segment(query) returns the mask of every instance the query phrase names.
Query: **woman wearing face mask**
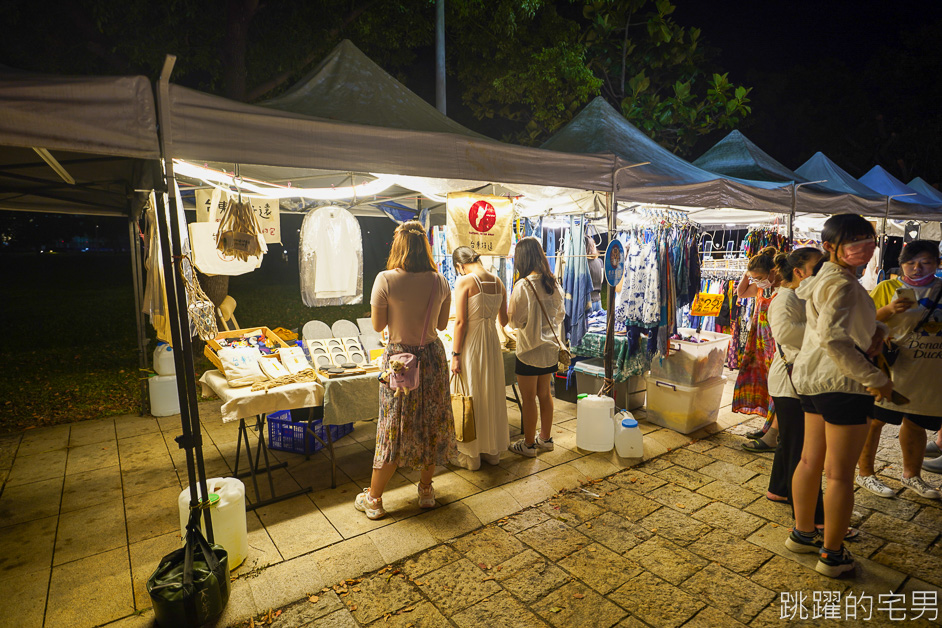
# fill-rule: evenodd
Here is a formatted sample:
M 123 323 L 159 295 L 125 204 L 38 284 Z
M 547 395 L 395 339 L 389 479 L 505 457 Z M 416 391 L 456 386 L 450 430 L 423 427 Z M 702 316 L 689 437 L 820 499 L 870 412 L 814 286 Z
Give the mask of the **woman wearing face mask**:
M 822 230 L 823 246 L 829 257 L 817 275 L 801 283 L 795 295 L 806 301 L 807 323 L 802 345 L 793 367 L 793 382 L 805 413 L 805 435 L 801 460 L 793 476 L 792 491 L 796 525 L 786 542 L 786 547 L 793 552 L 820 553 L 816 571 L 831 578 L 853 570 L 855 562 L 843 543 L 853 511 L 854 469 L 866 438 L 874 401 L 891 397 L 894 383 L 869 361 L 867 355 L 874 355 L 880 350 L 887 328 L 876 320 L 876 306 L 857 278 L 857 270 L 869 262 L 875 247 L 875 231 L 868 221 L 856 214 L 840 214 L 827 219 Z M 814 515 L 822 470 L 826 473 L 827 487 L 824 497 L 824 532 L 822 541 L 815 529 Z
M 774 261 L 777 250 L 773 247 L 766 247 L 749 260 L 746 272 L 736 288 L 739 298 L 755 298 L 755 307 L 749 334 L 744 350 L 734 390 L 732 411 L 747 414 L 755 414 L 769 418 L 761 434 L 752 434 L 750 440 L 743 444 L 744 449 L 755 452 L 774 451 L 778 437 L 778 430 L 769 404 L 768 383 L 768 373 L 775 351 L 774 343 L 768 324 L 767 313 L 773 289 L 779 286 L 780 280 Z M 768 496 L 774 501 L 787 501 L 787 494 Z
M 875 408 L 866 444 L 858 462 L 859 474 L 856 478 L 857 484 L 882 497 L 894 497 L 895 491 L 876 478 L 874 464 L 882 428 L 887 423 L 900 426 L 899 437 L 903 465 L 902 484 L 924 498 L 940 499 L 940 490 L 926 483 L 920 476 L 926 447 L 927 430 L 938 431 L 942 425 L 942 310 L 937 306 L 942 292 L 942 281 L 934 276 L 940 263 L 938 243 L 926 240 L 915 240 L 905 245 L 899 257 L 902 276 L 878 284 L 871 294 L 877 308 L 877 318 L 889 325 L 891 337 L 899 347 L 899 354 L 891 368 L 895 389 L 911 401 L 903 407 L 888 400 L 880 401 Z
M 453 251 L 453 263 L 460 277 L 455 285 L 456 319 L 451 368 L 456 377 L 462 378 L 472 399 L 476 431 L 476 440 L 458 443 L 457 465 L 472 470 L 480 468 L 482 458 L 490 464 L 498 464 L 501 452 L 509 447 L 509 428 L 507 414 L 503 360 L 496 325 L 497 320 L 503 328 L 508 322 L 506 291 L 499 278 L 485 269 L 480 260 L 481 255 L 466 246 L 460 246 Z
M 794 293 L 801 282 L 813 275 L 815 266 L 824 255 L 818 248 L 798 248 L 790 253 L 779 253 L 775 258 L 776 270 L 782 281 L 771 301 L 768 310 L 768 321 L 776 347 L 776 353 L 769 371 L 768 386 L 770 395 L 774 403 L 779 429 L 779 445 L 775 452 L 767 496 L 771 499 L 778 495 L 791 497 L 791 487 L 792 477 L 801 457 L 804 438 L 804 412 L 792 382 L 791 369 L 802 345 L 806 323 L 805 303 Z M 815 525 L 823 524 L 823 504 L 819 497 L 815 512 Z

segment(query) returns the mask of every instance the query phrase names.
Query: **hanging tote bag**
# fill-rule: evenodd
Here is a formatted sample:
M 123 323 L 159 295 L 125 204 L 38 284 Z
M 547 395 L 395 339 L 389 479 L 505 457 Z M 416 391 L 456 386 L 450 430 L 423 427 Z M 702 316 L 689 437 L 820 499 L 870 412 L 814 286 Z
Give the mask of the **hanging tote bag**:
M 552 322 L 551 322 L 535 288 L 528 277 L 527 283 L 530 287 L 541 310 L 544 318 L 550 327 L 556 341 L 558 348 L 558 354 L 557 358 L 559 371 L 567 370 L 571 363 L 571 353 L 559 340 Z
M 454 387 L 455 392 L 451 393 L 451 404 L 453 412 L 455 425 L 456 440 L 460 442 L 467 443 L 476 440 L 476 425 L 474 415 L 472 398 L 468 393 L 463 375 L 457 374 L 453 374 L 451 379 L 453 383 L 457 377 L 458 382 L 458 386 Z
M 403 352 L 389 355 L 389 373 L 387 385 L 391 388 L 396 390 L 398 395 L 400 391 L 407 393 L 417 388 L 419 384 L 420 372 L 420 365 L 419 358 L 415 354 Z M 425 334 L 427 330 L 436 289 L 434 286 L 429 300 L 424 324 L 422 330 L 422 344 L 418 346 L 420 350 L 424 349 L 425 343 Z
M 184 547 L 165 556 L 147 582 L 146 587 L 151 599 L 158 625 L 162 628 L 195 627 L 205 625 L 220 616 L 228 601 L 230 593 L 230 581 L 227 551 L 220 545 L 209 546 L 200 529 L 200 509 L 193 509 L 186 530 L 186 541 Z

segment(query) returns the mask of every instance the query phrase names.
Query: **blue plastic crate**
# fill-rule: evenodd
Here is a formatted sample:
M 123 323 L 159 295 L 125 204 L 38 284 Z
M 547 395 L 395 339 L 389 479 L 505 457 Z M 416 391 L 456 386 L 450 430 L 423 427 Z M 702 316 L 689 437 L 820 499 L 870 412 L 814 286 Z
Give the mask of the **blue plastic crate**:
M 267 415 L 268 429 L 268 448 L 308 455 L 320 450 L 324 447 L 314 436 L 306 432 L 309 422 L 292 422 L 291 417 L 291 411 L 281 411 Z M 333 443 L 353 431 L 353 423 L 324 426 L 321 419 L 315 419 L 309 424 L 321 439 L 327 440 L 325 428 L 329 429 Z

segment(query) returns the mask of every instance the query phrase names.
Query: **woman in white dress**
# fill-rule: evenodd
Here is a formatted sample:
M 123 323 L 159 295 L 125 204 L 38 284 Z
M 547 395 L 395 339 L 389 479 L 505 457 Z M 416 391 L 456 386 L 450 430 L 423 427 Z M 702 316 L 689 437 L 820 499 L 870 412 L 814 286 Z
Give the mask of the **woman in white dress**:
M 489 464 L 497 464 L 501 452 L 508 448 L 509 437 L 503 360 L 495 320 L 503 326 L 508 323 L 506 289 L 498 277 L 484 269 L 478 254 L 467 246 L 455 248 L 453 255 L 454 266 L 460 277 L 455 286 L 456 318 L 451 367 L 453 374 L 463 379 L 472 400 L 475 419 L 476 437 L 475 441 L 458 443 L 458 465 L 476 471 L 480 466 L 482 457 Z M 453 382 L 452 390 L 458 386 Z

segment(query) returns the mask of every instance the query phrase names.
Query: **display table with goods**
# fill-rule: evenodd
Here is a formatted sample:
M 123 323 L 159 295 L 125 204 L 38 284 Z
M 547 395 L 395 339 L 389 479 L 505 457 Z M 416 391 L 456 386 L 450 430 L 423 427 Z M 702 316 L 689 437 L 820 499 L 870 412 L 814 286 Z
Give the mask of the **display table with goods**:
M 217 395 L 221 401 L 222 422 L 240 421 L 234 476 L 251 476 L 257 501 L 246 501 L 248 510 L 293 497 L 311 490 L 307 487 L 285 494 L 276 493 L 271 471 L 286 466 L 285 462 L 273 465 L 269 460 L 264 425 L 267 416 L 290 410 L 299 411 L 293 418 L 307 421 L 304 431 L 320 443 L 331 462 L 333 487 L 336 483 L 336 468 L 333 453 L 333 430 L 321 427 L 339 420 L 336 413 L 319 419 L 314 409 L 322 411 L 327 394 L 325 386 L 336 380 L 324 379 L 310 364 L 301 348 L 291 346 L 265 326 L 224 332 L 207 342 L 205 354 L 219 369 L 205 372 L 200 380 L 204 396 Z M 254 454 L 251 450 L 246 420 L 254 418 L 258 441 Z M 258 477 L 261 473 L 268 476 L 269 498 L 261 499 Z M 249 471 L 240 473 L 243 443 Z M 312 409 L 309 413 L 299 412 L 304 408 Z
M 626 382 L 631 378 L 641 376 L 650 368 L 650 355 L 645 349 L 648 339 L 644 334 L 636 338 L 615 335 L 614 339 L 613 370 L 613 378 L 616 383 Z M 605 334 L 589 332 L 584 335 L 578 344 L 571 349 L 573 355 L 589 358 L 604 358 L 605 352 Z

